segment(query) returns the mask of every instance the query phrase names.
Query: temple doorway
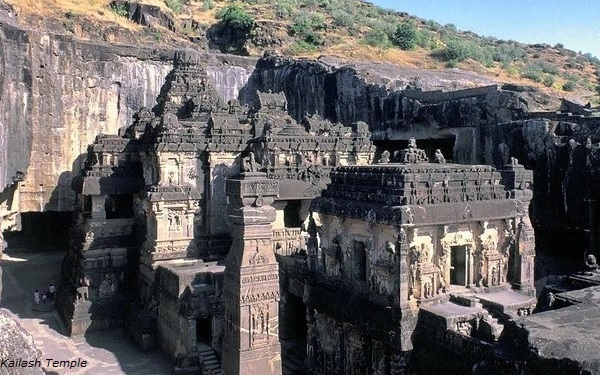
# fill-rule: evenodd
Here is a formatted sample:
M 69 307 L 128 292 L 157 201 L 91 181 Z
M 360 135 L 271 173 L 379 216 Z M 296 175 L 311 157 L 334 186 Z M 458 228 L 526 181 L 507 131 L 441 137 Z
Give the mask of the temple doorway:
M 467 286 L 467 249 L 465 245 L 461 246 L 451 246 L 450 271 L 450 284 L 455 285 Z
M 367 256 L 364 242 L 360 241 L 354 241 L 354 267 L 353 271 L 354 279 L 358 281 L 366 281 L 367 277 Z
M 212 317 L 208 317 L 204 318 L 200 318 L 196 319 L 196 339 L 198 343 L 203 343 L 212 346 Z

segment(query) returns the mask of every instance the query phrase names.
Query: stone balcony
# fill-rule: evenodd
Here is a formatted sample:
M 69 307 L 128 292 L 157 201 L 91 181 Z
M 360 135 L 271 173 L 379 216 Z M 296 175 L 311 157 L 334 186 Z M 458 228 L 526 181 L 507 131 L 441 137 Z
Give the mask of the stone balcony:
M 283 228 L 279 229 L 273 229 L 273 248 L 275 253 L 279 255 L 286 256 L 296 255 L 302 250 L 306 248 L 305 241 L 304 237 L 301 232 L 301 228 Z

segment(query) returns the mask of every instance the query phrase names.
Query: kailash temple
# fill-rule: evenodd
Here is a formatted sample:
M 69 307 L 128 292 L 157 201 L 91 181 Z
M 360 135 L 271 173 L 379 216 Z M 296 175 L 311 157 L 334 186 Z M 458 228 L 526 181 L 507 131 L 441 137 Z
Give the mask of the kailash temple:
M 119 96 L 119 113 L 104 112 L 104 120 L 117 115 L 125 126 L 84 131 L 75 154 L 61 140 L 67 133 L 38 123 L 36 132 L 24 137 L 33 158 L 26 166 L 20 158 L 3 159 L 8 167 L 0 185 L 0 219 L 5 259 L 12 259 L 11 247 L 18 247 L 25 234 L 64 238 L 52 309 L 66 335 L 76 339 L 98 333 L 120 331 L 142 352 L 165 354 L 172 374 L 312 374 L 319 375 L 416 374 L 600 374 L 600 297 L 599 246 L 600 116 L 597 110 L 564 99 L 553 111 L 536 111 L 532 91 L 519 86 L 482 83 L 470 88 L 414 88 L 414 82 L 391 90 L 385 83 L 369 83 L 348 68 L 265 55 L 241 85 L 236 79 L 249 61 L 209 61 L 200 53 L 187 50 L 160 59 L 164 75 L 153 96 Z M 4 271 L 4 292 L 11 281 Z

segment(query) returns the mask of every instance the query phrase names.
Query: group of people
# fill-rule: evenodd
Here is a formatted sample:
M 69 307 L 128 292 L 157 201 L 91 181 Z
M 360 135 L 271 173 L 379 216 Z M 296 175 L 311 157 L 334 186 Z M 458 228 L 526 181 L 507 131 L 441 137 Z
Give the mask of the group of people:
M 34 300 L 35 304 L 40 304 L 40 302 L 45 303 L 49 300 L 53 301 L 55 298 L 56 291 L 56 287 L 51 283 L 48 288 L 47 290 L 40 292 L 37 288 L 34 292 Z

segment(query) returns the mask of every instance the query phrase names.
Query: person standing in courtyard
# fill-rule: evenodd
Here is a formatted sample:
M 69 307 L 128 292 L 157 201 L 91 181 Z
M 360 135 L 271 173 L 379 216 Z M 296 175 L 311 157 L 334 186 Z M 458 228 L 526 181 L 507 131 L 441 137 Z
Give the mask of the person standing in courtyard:
M 34 292 L 34 302 L 37 304 L 41 303 L 40 302 L 40 295 L 38 290 L 36 289 Z
M 49 294 L 49 298 L 52 300 L 56 299 L 55 298 L 55 295 L 56 289 L 52 282 L 48 289 Z

